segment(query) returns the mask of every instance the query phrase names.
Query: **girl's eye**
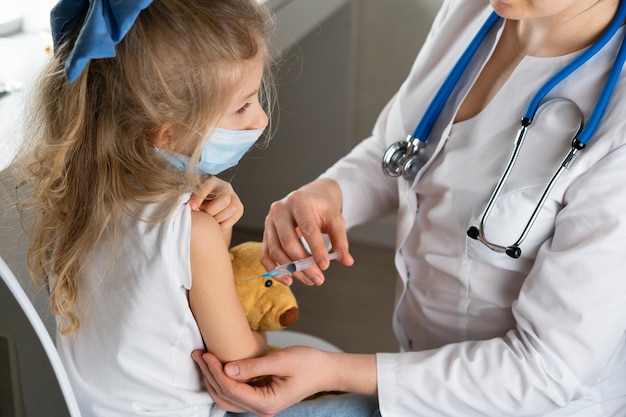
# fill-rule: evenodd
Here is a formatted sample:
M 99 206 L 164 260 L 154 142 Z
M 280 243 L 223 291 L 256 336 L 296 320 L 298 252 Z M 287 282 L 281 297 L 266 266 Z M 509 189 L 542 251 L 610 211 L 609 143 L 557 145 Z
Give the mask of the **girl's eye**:
M 246 103 L 245 105 L 235 112 L 238 112 L 236 113 L 241 114 L 245 112 L 251 105 L 251 103 Z

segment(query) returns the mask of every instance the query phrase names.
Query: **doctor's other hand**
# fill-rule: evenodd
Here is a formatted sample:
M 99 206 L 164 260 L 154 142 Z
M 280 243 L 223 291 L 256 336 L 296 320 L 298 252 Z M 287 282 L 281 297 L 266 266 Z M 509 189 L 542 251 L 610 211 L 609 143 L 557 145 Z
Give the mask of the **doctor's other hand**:
M 326 386 L 333 379 L 324 372 L 330 369 L 326 356 L 332 354 L 308 347 L 298 346 L 279 350 L 262 357 L 237 361 L 224 365 L 212 354 L 197 350 L 191 354 L 202 372 L 206 389 L 221 409 L 233 412 L 250 412 L 262 417 L 269 417 L 315 393 L 327 390 Z M 253 383 L 248 383 L 252 378 L 264 377 Z
M 323 270 L 327 269 L 330 263 L 327 247 L 322 235 L 327 233 L 333 250 L 341 253 L 339 261 L 346 266 L 351 266 L 355 261 L 350 254 L 344 218 L 341 213 L 342 205 L 342 196 L 340 187 L 333 179 L 318 179 L 292 192 L 282 199 L 273 203 L 265 220 L 261 262 L 267 270 L 271 270 L 277 265 L 284 264 L 310 256 L 302 244 L 300 237 L 305 239 L 318 266 L 293 275 L 307 285 L 321 285 L 324 281 Z M 276 278 L 288 286 L 293 282 L 290 276 Z
M 203 211 L 214 217 L 219 224 L 222 230 L 227 230 L 232 228 L 243 215 L 244 209 L 243 204 L 230 183 L 212 175 L 200 184 L 196 189 L 188 202 L 192 210 L 197 211 Z

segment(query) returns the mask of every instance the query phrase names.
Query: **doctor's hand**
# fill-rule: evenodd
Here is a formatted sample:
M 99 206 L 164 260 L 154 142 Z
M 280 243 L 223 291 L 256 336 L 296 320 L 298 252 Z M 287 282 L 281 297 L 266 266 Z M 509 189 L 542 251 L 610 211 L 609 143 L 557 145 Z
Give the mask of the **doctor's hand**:
M 250 412 L 262 417 L 269 417 L 313 394 L 325 390 L 324 386 L 328 379 L 324 371 L 327 367 L 323 359 L 328 353 L 311 348 L 299 346 L 287 348 L 272 352 L 265 356 L 258 358 L 240 360 L 223 365 L 213 354 L 195 350 L 192 355 L 202 372 L 206 389 L 221 409 L 233 412 Z M 248 384 L 248 380 L 263 376 L 261 380 Z
M 333 250 L 341 252 L 340 262 L 348 267 L 355 262 L 349 252 L 345 223 L 341 213 L 342 205 L 341 189 L 333 179 L 318 179 L 289 194 L 284 198 L 272 204 L 265 220 L 261 262 L 268 271 L 277 266 L 310 256 L 301 243 L 300 236 L 305 239 L 318 266 L 295 274 L 296 278 L 308 285 L 321 285 L 324 281 L 323 270 L 327 269 L 330 263 L 327 247 L 321 234 L 328 234 Z M 288 286 L 293 282 L 290 276 L 275 278 Z
M 243 215 L 244 209 L 243 205 L 230 183 L 212 175 L 199 185 L 194 192 L 188 202 L 192 210 L 197 211 L 203 211 L 215 218 L 223 231 L 230 230 Z

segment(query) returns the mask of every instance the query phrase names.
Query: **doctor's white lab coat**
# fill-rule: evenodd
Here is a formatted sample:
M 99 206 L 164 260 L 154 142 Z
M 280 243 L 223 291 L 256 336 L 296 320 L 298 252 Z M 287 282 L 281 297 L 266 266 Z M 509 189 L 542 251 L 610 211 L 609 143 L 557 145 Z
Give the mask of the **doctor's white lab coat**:
M 518 260 L 492 251 L 465 234 L 469 226 L 477 226 L 486 203 L 509 158 L 521 118 L 532 96 L 549 77 L 578 54 L 546 58 L 526 56 L 487 107 L 473 118 L 453 125 L 454 115 L 500 35 L 502 23 L 497 23 L 479 50 L 443 110 L 428 139 L 430 160 L 413 182 L 385 177 L 381 169 L 381 158 L 387 147 L 411 134 L 444 78 L 492 10 L 484 0 L 451 0 L 444 3 L 431 32 L 404 85 L 381 113 L 372 135 L 322 176 L 336 179 L 343 191 L 343 214 L 349 227 L 392 212 L 398 212 L 396 266 L 398 271 L 397 302 L 392 324 L 403 352 L 377 354 L 379 400 L 383 417 L 564 416 L 626 417 L 626 139 L 626 76 L 622 76 L 599 128 L 571 167 L 562 174 L 521 248 L 523 254 Z M 517 163 L 487 223 L 486 237 L 497 244 L 510 245 L 519 237 L 543 189 L 569 149 L 571 140 L 578 127 L 577 110 L 566 101 L 557 101 L 541 109 L 531 127 Z M 549 93 L 546 100 L 560 96 L 574 101 L 588 119 L 625 32 L 623 27 L 600 53 Z

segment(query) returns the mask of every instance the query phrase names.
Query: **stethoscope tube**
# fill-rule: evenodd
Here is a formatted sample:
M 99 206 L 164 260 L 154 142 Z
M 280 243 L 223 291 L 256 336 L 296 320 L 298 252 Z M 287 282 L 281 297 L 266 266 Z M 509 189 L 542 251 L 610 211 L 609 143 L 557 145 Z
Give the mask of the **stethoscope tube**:
M 407 136 L 406 140 L 397 142 L 388 147 L 383 157 L 382 164 L 383 173 L 391 177 L 401 176 L 411 182 L 416 176 L 418 171 L 423 167 L 427 160 L 425 154 L 426 142 L 433 126 L 451 94 L 483 41 L 491 29 L 500 18 L 496 13 L 492 12 L 477 33 L 441 85 L 415 129 L 412 135 Z
M 527 236 L 554 185 L 564 170 L 568 168 L 586 144 L 595 131 L 605 111 L 619 78 L 626 59 L 626 43 L 623 39 L 620 48 L 605 82 L 588 122 L 584 123 L 584 116 L 581 111 L 581 123 L 577 132 L 572 141 L 571 148 L 548 183 L 520 236 L 512 245 L 506 246 L 499 245 L 489 241 L 485 235 L 485 224 L 515 163 L 527 131 L 534 119 L 540 105 L 545 96 L 564 79 L 585 63 L 604 47 L 620 28 L 626 18 L 626 2 L 621 2 L 616 15 L 607 29 L 598 40 L 574 60 L 557 73 L 540 88 L 531 101 L 524 116 L 521 120 L 522 126 L 519 131 L 512 154 L 503 173 L 487 203 L 480 221 L 479 227 L 471 226 L 467 232 L 468 236 L 479 241 L 496 252 L 503 252 L 513 258 L 519 258 L 521 254 L 520 245 Z
M 520 245 L 528 234 L 539 214 L 557 180 L 565 169 L 567 169 L 577 154 L 582 148 L 578 145 L 573 145 L 570 149 L 557 169 L 550 179 L 533 211 L 520 236 L 512 245 L 506 246 L 499 245 L 489 241 L 486 237 L 484 232 L 486 223 L 493 208 L 517 160 L 530 125 L 530 119 L 525 119 L 516 137 L 513 150 L 505 169 L 488 201 L 483 213 L 478 228 L 472 225 L 467 231 L 467 235 L 472 238 L 478 240 L 495 252 L 504 253 L 513 258 L 519 258 L 521 255 Z M 576 137 L 583 131 L 585 125 L 584 120 L 584 115 L 578 106 L 574 105 L 579 112 L 580 122 L 572 143 L 577 143 Z M 552 104 L 561 101 L 567 101 L 571 102 L 571 100 L 563 98 L 556 98 L 547 101 L 537 110 L 537 114 Z
M 613 37 L 618 30 L 623 25 L 626 18 L 626 2 L 620 1 L 616 14 L 607 28 L 595 42 L 586 49 L 577 57 L 548 80 L 537 92 L 530 101 L 521 123 L 524 123 L 524 119 L 530 119 L 526 124 L 530 125 L 538 108 L 545 97 L 550 91 L 599 52 Z M 594 112 L 599 109 L 600 113 L 596 119 L 595 123 L 588 122 L 585 130 L 589 132 L 584 134 L 581 132 L 579 139 L 584 145 L 596 129 L 599 121 L 611 95 L 617 80 L 615 78 L 610 84 L 609 81 L 613 78 L 610 74 L 594 108 Z M 624 61 L 620 61 L 621 47 L 620 51 L 617 55 L 611 70 L 612 75 L 617 68 L 617 78 L 619 78 Z M 611 87 L 607 90 L 607 84 Z M 600 108 L 597 104 L 601 104 Z

